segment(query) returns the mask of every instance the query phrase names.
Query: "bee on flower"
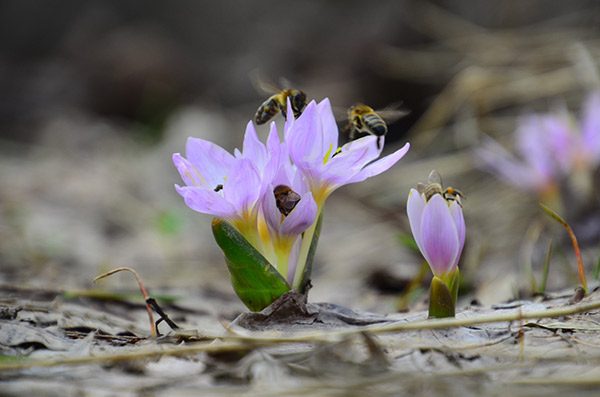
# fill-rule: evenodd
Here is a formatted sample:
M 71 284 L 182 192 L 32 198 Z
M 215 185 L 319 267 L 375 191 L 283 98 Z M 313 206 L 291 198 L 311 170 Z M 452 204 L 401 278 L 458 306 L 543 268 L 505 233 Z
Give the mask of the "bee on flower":
M 430 308 L 429 312 L 431 317 L 443 317 L 454 316 L 456 302 L 458 290 L 458 265 L 465 241 L 465 224 L 461 202 L 462 193 L 451 197 L 444 197 L 449 188 L 443 191 L 440 174 L 435 170 L 430 173 L 428 185 L 419 184 L 417 189 L 411 189 L 409 195 L 407 203 L 407 212 L 412 233 L 416 243 L 423 256 L 429 265 L 434 277 L 432 281 L 430 293 Z
M 242 152 L 236 149 L 233 154 L 206 140 L 189 138 L 186 145 L 186 158 L 177 153 L 173 155 L 173 161 L 186 186 L 174 186 L 190 209 L 215 216 L 213 233 L 224 254 L 236 293 L 251 310 L 261 310 L 291 288 L 303 290 L 310 279 L 312 260 L 318 239 L 324 202 L 333 191 L 346 184 L 358 182 L 386 171 L 406 154 L 410 144 L 385 157 L 378 159 L 382 149 L 377 142 L 377 137 L 369 136 L 356 140 L 338 148 L 338 129 L 328 98 L 319 103 L 311 101 L 301 114 L 295 112 L 288 96 L 284 140 L 280 141 L 275 123 L 271 123 L 271 128 L 266 145 L 260 142 L 252 121 L 247 125 Z

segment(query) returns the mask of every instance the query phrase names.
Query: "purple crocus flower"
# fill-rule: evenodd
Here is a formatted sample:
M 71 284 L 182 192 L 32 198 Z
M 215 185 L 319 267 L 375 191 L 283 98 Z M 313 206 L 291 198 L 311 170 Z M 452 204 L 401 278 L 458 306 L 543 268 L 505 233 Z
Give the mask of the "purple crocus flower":
M 186 186 L 175 185 L 177 192 L 184 198 L 187 205 L 194 210 L 221 218 L 231 224 L 292 283 L 298 263 L 299 250 L 302 240 L 301 234 L 314 223 L 317 213 L 317 206 L 302 176 L 289 159 L 286 146 L 280 142 L 275 124 L 273 122 L 266 146 L 258 139 L 253 123 L 249 123 L 246 130 L 242 152 L 236 149 L 233 155 L 213 143 L 201 139 L 189 138 L 186 145 L 186 159 L 178 153 L 173 155 L 173 160 Z M 272 187 L 283 183 L 301 195 L 300 201 L 287 217 L 283 217 L 276 205 Z
M 506 150 L 493 139 L 485 139 L 482 146 L 475 151 L 478 162 L 509 184 L 521 190 L 533 192 L 541 196 L 554 191 L 562 179 L 581 169 L 592 170 L 600 164 L 600 90 L 590 94 L 585 103 L 580 126 L 572 121 L 566 108 L 562 106 L 555 112 L 541 115 L 531 114 L 523 117 L 518 121 L 514 139 L 516 156 Z
M 187 186 L 175 186 L 178 193 L 184 198 L 187 205 L 194 210 L 221 218 L 233 225 L 255 248 L 260 248 L 257 222 L 261 202 L 268 186 L 272 181 L 281 161 L 281 151 L 276 129 L 272 129 L 268 139 L 267 147 L 259 141 L 253 124 L 249 123 L 246 130 L 242 152 L 236 149 L 233 155 L 211 142 L 196 138 L 188 138 L 186 145 L 186 159 L 176 152 L 173 156 L 173 162 Z
M 424 195 L 415 189 L 411 189 L 409 195 L 407 203 L 407 211 L 411 229 L 415 240 L 422 254 L 428 263 L 434 275 L 446 282 L 454 275 L 464 246 L 465 238 L 465 224 L 459 197 L 454 200 L 445 200 L 441 194 L 435 194 L 427 201 Z
M 280 142 L 275 123 L 271 123 L 271 129 L 266 145 L 259 141 L 253 124 L 249 123 L 246 130 L 242 152 L 236 149 L 232 155 L 215 144 L 201 139 L 189 138 L 186 145 L 186 159 L 178 153 L 173 155 L 173 160 L 186 186 L 176 185 L 176 189 L 189 207 L 199 212 L 210 214 L 223 219 L 235 227 L 287 280 L 295 288 L 299 288 L 317 223 L 324 201 L 335 189 L 346 184 L 358 182 L 383 172 L 396 163 L 408 150 L 409 144 L 392 154 L 377 160 L 382 150 L 378 148 L 376 137 L 370 136 L 351 142 L 338 149 L 338 130 L 329 101 L 326 99 L 317 105 L 313 100 L 298 119 L 293 118 L 293 112 L 289 110 L 284 132 L 285 142 Z M 288 187 L 301 198 L 289 213 L 284 214 L 278 209 L 273 188 L 281 185 Z
M 382 147 L 378 148 L 376 136 L 367 136 L 348 143 L 338 149 L 338 129 L 328 98 L 317 104 L 312 100 L 299 118 L 295 120 L 288 118 L 285 130 L 285 138 L 291 159 L 303 175 L 320 209 L 328 196 L 335 190 L 344 185 L 361 181 L 386 171 L 405 155 L 410 146 L 408 143 L 394 153 L 375 161 L 381 153 Z
M 317 204 L 318 214 L 322 212 L 323 205 L 329 195 L 338 188 L 347 184 L 358 182 L 379 174 L 389 169 L 406 154 L 410 146 L 408 142 L 402 148 L 387 156 L 379 159 L 383 145 L 377 145 L 377 136 L 367 136 L 338 147 L 339 132 L 329 100 L 326 98 L 318 104 L 314 101 L 310 102 L 299 118 L 294 120 L 289 110 L 285 127 L 284 134 L 289 157 L 302 175 Z M 304 233 L 304 238 L 300 250 L 298 264 L 304 264 L 307 258 L 316 222 Z M 299 282 L 301 273 L 304 265 L 296 267 L 295 283 Z M 299 287 L 296 283 L 292 287 Z

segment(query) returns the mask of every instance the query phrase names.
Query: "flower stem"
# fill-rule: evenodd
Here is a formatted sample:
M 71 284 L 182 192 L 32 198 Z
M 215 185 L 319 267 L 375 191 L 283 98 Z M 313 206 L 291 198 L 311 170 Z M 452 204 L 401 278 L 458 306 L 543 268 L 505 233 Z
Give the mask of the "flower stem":
M 438 318 L 455 317 L 455 303 L 451 292 L 446 284 L 438 276 L 434 276 L 432 280 L 430 289 L 429 312 L 429 318 Z
M 304 271 L 315 232 L 320 219 L 322 206 L 318 210 L 317 216 L 313 224 L 303 233 L 302 242 L 297 264 L 294 275 L 292 286 L 292 288 L 299 289 L 302 281 Z

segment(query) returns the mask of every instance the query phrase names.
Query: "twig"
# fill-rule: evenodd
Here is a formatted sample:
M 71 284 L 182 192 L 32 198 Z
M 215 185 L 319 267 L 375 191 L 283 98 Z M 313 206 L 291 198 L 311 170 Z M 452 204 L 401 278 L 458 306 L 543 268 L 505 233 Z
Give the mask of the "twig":
M 145 288 L 141 279 L 136 272 L 136 271 L 131 268 L 127 267 L 120 267 L 98 276 L 93 279 L 94 283 L 99 280 L 106 277 L 122 271 L 129 271 L 134 275 L 138 282 L 140 289 L 145 301 L 150 323 L 151 334 L 153 338 L 156 338 L 157 334 L 156 326 L 153 319 L 152 311 L 148 302 L 149 298 Z
M 161 318 L 160 319 L 156 321 L 155 325 L 157 328 L 157 334 L 158 332 L 158 324 L 163 320 L 170 326 L 172 330 L 179 330 L 180 328 L 177 324 L 172 321 L 169 317 L 162 309 L 158 304 L 154 298 L 147 298 L 146 303 L 150 305 L 157 313 Z
M 570 226 L 557 214 L 552 210 L 540 202 L 539 204 L 542 208 L 547 213 L 554 219 L 562 225 L 566 229 L 570 236 L 573 244 L 576 256 L 578 263 L 578 270 L 581 283 L 585 295 L 588 292 L 584 269 L 580 251 L 576 237 L 573 232 Z

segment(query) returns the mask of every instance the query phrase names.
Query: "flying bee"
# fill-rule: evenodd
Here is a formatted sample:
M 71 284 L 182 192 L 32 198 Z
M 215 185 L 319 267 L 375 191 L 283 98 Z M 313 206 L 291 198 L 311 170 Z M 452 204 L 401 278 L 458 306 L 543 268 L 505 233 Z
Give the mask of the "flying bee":
M 348 124 L 346 128 L 349 132 L 350 141 L 356 139 L 356 135 L 362 133 L 370 134 L 378 137 L 377 142 L 377 149 L 381 148 L 380 138 L 387 134 L 388 128 L 386 122 L 391 123 L 408 114 L 408 110 L 398 109 L 399 104 L 391 105 L 383 109 L 375 111 L 369 106 L 362 104 L 358 104 L 351 106 L 348 110 Z
M 307 97 L 304 92 L 296 89 L 292 89 L 288 87 L 281 89 L 275 85 L 267 81 L 264 77 L 259 75 L 258 72 L 254 72 L 250 77 L 257 90 L 272 95 L 260 105 L 255 115 L 255 120 L 258 125 L 266 123 L 280 112 L 286 119 L 287 103 L 289 97 L 292 110 L 295 118 L 299 117 L 307 104 Z M 284 85 L 290 85 L 285 80 Z
M 288 216 L 298 203 L 302 199 L 300 195 L 292 190 L 289 186 L 283 185 L 279 185 L 274 188 L 273 192 L 276 200 L 277 207 L 283 216 Z
M 462 205 L 458 197 L 465 199 L 466 197 L 457 189 L 450 187 L 443 189 L 442 184 L 442 179 L 440 174 L 436 170 L 432 170 L 428 178 L 428 185 L 421 183 L 417 183 L 417 191 L 425 196 L 426 201 L 428 201 L 436 194 L 440 194 L 447 202 L 456 201 L 462 208 Z

